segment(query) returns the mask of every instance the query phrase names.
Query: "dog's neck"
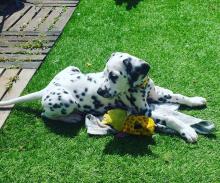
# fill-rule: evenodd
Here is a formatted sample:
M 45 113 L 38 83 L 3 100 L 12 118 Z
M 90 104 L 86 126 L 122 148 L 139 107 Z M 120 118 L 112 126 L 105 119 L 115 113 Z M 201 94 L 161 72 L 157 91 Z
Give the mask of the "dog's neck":
M 143 89 L 147 87 L 149 81 L 149 77 L 147 75 L 142 81 L 142 82 L 134 86 L 134 88 L 139 89 L 137 88 Z

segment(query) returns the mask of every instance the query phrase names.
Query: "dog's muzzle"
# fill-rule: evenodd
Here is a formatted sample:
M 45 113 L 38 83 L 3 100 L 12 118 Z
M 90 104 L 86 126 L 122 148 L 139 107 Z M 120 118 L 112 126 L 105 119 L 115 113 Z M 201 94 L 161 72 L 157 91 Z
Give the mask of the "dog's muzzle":
M 98 95 L 99 95 L 105 98 L 109 98 L 113 96 L 110 94 L 108 89 L 106 87 L 105 89 L 99 88 L 97 91 Z

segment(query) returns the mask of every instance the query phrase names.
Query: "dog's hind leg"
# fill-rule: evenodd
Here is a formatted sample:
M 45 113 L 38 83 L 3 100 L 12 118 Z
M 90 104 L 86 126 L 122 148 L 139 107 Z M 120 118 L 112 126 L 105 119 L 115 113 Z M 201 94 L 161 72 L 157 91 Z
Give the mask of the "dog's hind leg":
M 43 96 L 42 100 L 42 104 L 44 109 L 44 113 L 42 113 L 42 117 L 43 116 L 50 119 L 57 119 L 60 117 L 68 116 L 69 115 L 77 108 L 77 104 L 73 96 L 73 95 L 70 94 L 70 92 L 63 88 L 60 87 L 53 90 L 54 91 L 49 91 Z
M 70 114 L 67 116 L 56 117 L 52 116 L 45 116 L 44 112 L 42 115 L 42 116 L 51 120 L 59 121 L 67 123 L 82 123 L 80 122 L 84 121 L 85 115 L 84 115 L 80 113 L 77 112 L 75 113 Z

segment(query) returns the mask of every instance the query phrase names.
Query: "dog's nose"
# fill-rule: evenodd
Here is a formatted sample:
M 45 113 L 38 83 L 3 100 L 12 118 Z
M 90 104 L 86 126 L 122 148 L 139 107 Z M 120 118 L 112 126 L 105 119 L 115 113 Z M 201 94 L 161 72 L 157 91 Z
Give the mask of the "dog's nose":
M 104 96 L 106 92 L 106 90 L 104 90 L 101 88 L 100 87 L 97 91 L 97 92 L 100 96 Z
M 150 69 L 150 65 L 147 63 L 145 62 L 141 64 L 141 73 L 143 74 L 147 74 L 148 73 Z

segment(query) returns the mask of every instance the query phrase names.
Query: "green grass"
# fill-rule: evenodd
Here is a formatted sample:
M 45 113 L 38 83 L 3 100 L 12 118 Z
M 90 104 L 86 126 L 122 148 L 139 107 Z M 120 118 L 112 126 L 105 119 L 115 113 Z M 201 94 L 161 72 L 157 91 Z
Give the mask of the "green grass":
M 102 70 L 108 57 L 115 51 L 124 51 L 146 60 L 150 63 L 152 67 L 150 74 L 156 84 L 170 89 L 176 92 L 191 96 L 196 95 L 206 97 L 208 101 L 208 108 L 200 110 L 189 110 L 182 111 L 195 116 L 213 121 L 217 129 L 215 135 L 208 137 L 200 135 L 197 144 L 189 144 L 179 137 L 156 134 L 152 143 L 149 139 L 132 137 L 123 139 L 118 139 L 111 136 L 98 138 L 88 137 L 84 126 L 65 125 L 53 122 L 43 121 L 40 116 L 42 109 L 39 101 L 17 105 L 10 116 L 1 132 L 0 139 L 0 182 L 118 182 L 220 182 L 220 135 L 219 131 L 220 123 L 220 79 L 220 63 L 219 59 L 220 47 L 219 42 L 220 6 L 218 1 L 148 1 L 142 1 L 128 11 L 126 0 L 120 6 L 113 0 L 82 0 L 79 6 L 64 31 L 60 39 L 26 89 L 24 94 L 30 93 L 45 87 L 55 74 L 67 66 L 74 65 L 78 67 L 84 72 L 93 72 Z

